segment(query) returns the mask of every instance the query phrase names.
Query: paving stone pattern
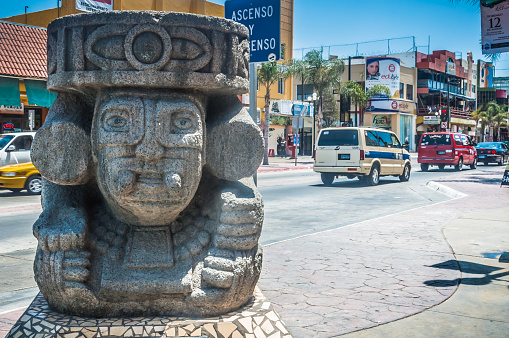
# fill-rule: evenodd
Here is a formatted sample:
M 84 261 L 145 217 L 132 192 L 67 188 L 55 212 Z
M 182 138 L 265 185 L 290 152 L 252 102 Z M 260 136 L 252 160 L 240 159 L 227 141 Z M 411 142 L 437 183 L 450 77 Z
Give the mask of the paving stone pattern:
M 79 338 L 108 337 L 203 337 L 218 338 L 291 338 L 290 333 L 273 308 L 271 304 L 258 289 L 256 289 L 254 299 L 244 307 L 236 311 L 217 317 L 200 319 L 181 317 L 167 317 L 106 318 L 98 319 L 63 315 L 50 310 L 43 296 L 39 294 L 31 305 L 21 317 L 7 336 L 8 338 L 35 337 L 39 338 L 52 337 Z
M 380 218 L 332 230 L 278 243 L 265 247 L 263 273 L 258 285 L 284 320 L 294 337 L 331 337 L 383 324 L 421 312 L 444 301 L 454 293 L 461 276 L 456 260 L 442 234 L 442 227 L 460 216 L 480 210 L 496 209 L 507 206 L 508 196 L 507 189 L 500 189 L 500 175 L 474 173 L 441 182 L 469 196 Z

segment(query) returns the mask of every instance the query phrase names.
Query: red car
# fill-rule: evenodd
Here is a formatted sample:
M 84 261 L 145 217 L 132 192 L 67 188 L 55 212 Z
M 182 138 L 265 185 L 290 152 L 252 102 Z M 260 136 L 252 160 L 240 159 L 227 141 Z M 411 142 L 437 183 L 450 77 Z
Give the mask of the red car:
M 462 170 L 463 165 L 470 165 L 470 169 L 476 169 L 477 165 L 477 152 L 473 144 L 467 135 L 459 133 L 435 132 L 433 133 L 426 133 L 422 135 L 418 147 L 418 160 L 422 171 L 427 171 L 430 165 L 436 165 L 442 170 L 447 165 L 454 166 L 456 170 Z

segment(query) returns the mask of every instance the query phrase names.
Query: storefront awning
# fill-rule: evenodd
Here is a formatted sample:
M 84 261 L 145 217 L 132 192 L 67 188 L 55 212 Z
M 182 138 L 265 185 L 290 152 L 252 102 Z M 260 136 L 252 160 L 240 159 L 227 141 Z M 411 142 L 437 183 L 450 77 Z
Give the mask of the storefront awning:
M 46 85 L 46 81 L 35 80 L 31 80 L 25 79 L 24 81 L 26 89 L 27 94 L 27 98 L 30 105 L 46 107 L 50 107 L 55 100 L 58 94 L 48 91 Z
M 19 80 L 16 78 L 12 78 L 0 77 L 0 106 L 11 107 L 16 107 L 21 106 L 20 94 L 19 85 Z

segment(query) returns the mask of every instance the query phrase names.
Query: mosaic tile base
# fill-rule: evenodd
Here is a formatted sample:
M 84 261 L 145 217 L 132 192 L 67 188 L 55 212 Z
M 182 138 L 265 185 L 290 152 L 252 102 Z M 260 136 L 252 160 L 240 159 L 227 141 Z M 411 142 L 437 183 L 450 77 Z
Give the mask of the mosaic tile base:
M 292 336 L 270 303 L 257 287 L 254 295 L 249 303 L 237 310 L 222 316 L 205 318 L 169 317 L 104 318 L 98 319 L 64 315 L 55 312 L 50 309 L 42 294 L 38 295 L 10 331 L 6 338 L 32 337 L 37 338 L 58 337 L 75 338 L 110 337 L 197 337 L 220 338 L 291 338 Z

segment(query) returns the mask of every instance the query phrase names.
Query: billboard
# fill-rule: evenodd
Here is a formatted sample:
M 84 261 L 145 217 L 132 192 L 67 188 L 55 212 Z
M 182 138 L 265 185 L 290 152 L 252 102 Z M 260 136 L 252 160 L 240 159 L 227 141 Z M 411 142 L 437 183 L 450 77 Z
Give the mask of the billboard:
M 481 61 L 479 59 L 478 66 L 478 87 L 481 88 L 491 88 L 494 86 L 493 83 L 493 71 L 494 73 L 493 65 L 492 63 Z
M 87 12 L 91 12 L 112 11 L 113 9 L 113 0 L 76 0 L 76 10 Z
M 368 57 L 366 60 L 366 92 L 375 85 L 378 84 L 387 86 L 390 90 L 391 94 L 391 98 L 399 98 L 400 74 L 400 59 L 396 58 L 380 57 Z

